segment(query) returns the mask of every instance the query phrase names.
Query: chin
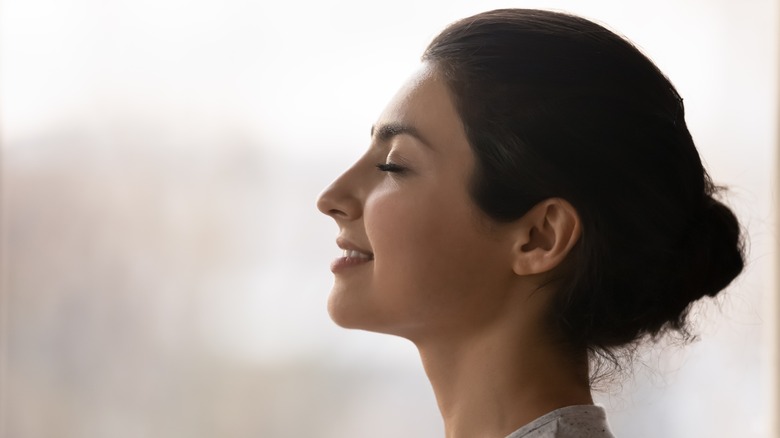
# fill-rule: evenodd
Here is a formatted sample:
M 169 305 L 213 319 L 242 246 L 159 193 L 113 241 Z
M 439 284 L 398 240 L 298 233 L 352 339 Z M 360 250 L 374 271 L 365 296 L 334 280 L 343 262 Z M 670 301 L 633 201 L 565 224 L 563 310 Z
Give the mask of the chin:
M 381 315 L 381 312 L 374 311 L 363 303 L 359 303 L 349 299 L 338 293 L 332 292 L 329 297 L 327 310 L 330 317 L 333 322 L 342 328 L 363 330 L 373 332 L 389 334 L 394 334 L 392 330 L 388 330 L 387 324 L 382 323 L 387 319 Z
M 329 295 L 327 310 L 332 321 L 340 327 L 351 329 L 360 329 L 365 328 L 360 323 L 362 319 L 360 314 L 365 312 L 360 312 L 354 305 L 350 305 L 338 292 L 334 291 Z

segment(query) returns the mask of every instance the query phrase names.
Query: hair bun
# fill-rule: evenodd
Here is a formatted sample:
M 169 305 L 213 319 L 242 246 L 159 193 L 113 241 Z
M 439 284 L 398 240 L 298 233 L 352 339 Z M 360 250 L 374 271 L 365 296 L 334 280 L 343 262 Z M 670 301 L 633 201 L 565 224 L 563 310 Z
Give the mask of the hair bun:
M 690 229 L 689 234 L 685 237 L 682 254 L 683 260 L 680 272 L 682 276 L 683 292 L 690 302 L 706 296 L 714 297 L 729 284 L 744 268 L 744 246 L 740 226 L 734 214 L 727 206 L 708 195 Z

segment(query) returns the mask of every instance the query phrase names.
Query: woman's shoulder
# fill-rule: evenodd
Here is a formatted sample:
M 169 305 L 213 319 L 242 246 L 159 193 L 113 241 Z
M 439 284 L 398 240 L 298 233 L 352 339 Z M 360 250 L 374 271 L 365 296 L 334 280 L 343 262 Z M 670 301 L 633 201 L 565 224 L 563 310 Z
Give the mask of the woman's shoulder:
M 605 411 L 602 407 L 594 405 L 577 405 L 558 409 L 538 418 L 509 435 L 505 438 L 615 438 L 609 428 Z

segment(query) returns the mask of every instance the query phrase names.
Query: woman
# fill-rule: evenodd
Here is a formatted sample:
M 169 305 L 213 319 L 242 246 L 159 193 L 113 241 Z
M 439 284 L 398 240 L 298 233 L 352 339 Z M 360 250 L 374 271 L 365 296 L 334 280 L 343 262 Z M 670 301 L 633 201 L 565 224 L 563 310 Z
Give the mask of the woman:
M 589 386 L 600 370 L 613 369 L 642 341 L 673 331 L 686 336 L 686 315 L 693 301 L 719 293 L 744 268 L 740 227 L 733 213 L 713 197 L 717 191 L 706 174 L 685 123 L 682 99 L 662 73 L 630 43 L 592 22 L 566 14 L 532 10 L 495 10 L 450 24 L 424 51 L 421 68 L 397 94 L 372 127 L 369 151 L 319 196 L 318 208 L 336 221 L 340 229 L 337 245 L 345 251 L 331 266 L 336 277 L 329 301 L 329 314 L 338 325 L 404 336 L 417 345 L 444 419 L 447 437 L 611 437 L 603 409 L 593 405 Z

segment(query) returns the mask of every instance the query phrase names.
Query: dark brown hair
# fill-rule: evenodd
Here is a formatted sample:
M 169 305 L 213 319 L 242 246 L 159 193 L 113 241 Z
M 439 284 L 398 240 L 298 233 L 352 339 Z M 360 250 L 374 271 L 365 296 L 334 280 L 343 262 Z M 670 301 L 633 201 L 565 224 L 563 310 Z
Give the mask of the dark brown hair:
M 427 47 L 422 60 L 432 63 L 450 88 L 477 162 L 470 190 L 477 205 L 496 221 L 514 221 L 543 199 L 560 196 L 570 202 L 581 216 L 583 233 L 565 268 L 549 318 L 555 330 L 569 345 L 594 357 L 615 361 L 620 350 L 646 337 L 656 337 L 672 329 L 687 336 L 686 319 L 691 303 L 705 296 L 715 296 L 743 270 L 742 231 L 732 211 L 713 197 L 717 190 L 708 177 L 685 123 L 682 98 L 658 68 L 629 42 L 597 24 L 572 15 L 538 10 L 504 9 L 479 14 L 451 24 Z

